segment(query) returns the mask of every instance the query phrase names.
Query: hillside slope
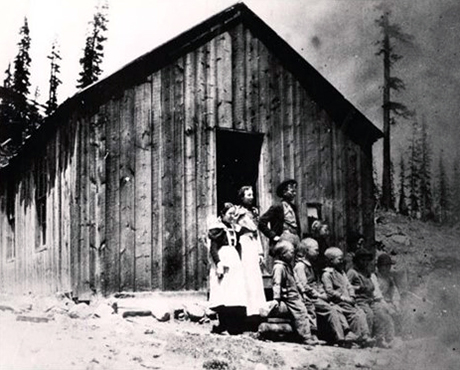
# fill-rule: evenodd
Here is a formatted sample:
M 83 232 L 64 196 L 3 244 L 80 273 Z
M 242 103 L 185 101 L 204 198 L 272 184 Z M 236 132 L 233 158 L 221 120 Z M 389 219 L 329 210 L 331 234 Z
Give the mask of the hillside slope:
M 394 267 L 395 274 L 401 286 L 404 308 L 404 320 L 401 327 L 405 345 L 397 351 L 392 369 L 458 369 L 460 346 L 460 319 L 457 315 L 460 311 L 460 231 L 456 228 L 423 222 L 392 213 L 384 213 L 376 216 L 376 240 L 381 240 L 386 251 L 391 254 L 396 263 Z

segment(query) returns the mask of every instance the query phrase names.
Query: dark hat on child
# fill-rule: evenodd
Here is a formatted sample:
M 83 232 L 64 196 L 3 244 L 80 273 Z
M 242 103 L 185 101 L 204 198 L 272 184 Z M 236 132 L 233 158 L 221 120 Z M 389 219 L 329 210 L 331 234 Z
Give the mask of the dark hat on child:
M 292 184 L 297 185 L 297 181 L 293 179 L 288 179 L 279 184 L 276 190 L 276 195 L 281 198 L 282 198 L 287 187 Z
M 354 257 L 353 256 L 353 261 L 358 261 L 364 259 L 372 259 L 373 257 L 373 253 L 363 248 L 356 250 Z
M 379 255 L 377 259 L 377 264 L 378 266 L 387 265 L 391 265 L 395 264 L 395 263 L 390 256 L 391 255 L 385 254 L 387 253 L 383 253 Z

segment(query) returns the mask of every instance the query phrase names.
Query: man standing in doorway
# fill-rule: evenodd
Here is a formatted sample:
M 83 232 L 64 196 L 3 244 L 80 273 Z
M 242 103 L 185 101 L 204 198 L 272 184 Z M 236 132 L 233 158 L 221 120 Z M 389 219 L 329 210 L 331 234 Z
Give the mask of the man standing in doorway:
M 301 227 L 297 209 L 294 203 L 295 198 L 297 194 L 297 181 L 290 179 L 282 182 L 276 189 L 276 195 L 282 199 L 280 202 L 273 205 L 259 218 L 259 229 L 269 240 L 269 254 L 272 255 L 273 249 L 276 244 L 281 238 L 289 241 L 296 247 L 300 241 L 301 231 Z

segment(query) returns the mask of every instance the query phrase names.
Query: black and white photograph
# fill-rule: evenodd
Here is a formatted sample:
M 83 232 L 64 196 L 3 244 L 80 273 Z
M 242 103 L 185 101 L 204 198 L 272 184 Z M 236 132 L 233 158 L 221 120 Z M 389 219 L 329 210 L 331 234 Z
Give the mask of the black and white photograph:
M 457 370 L 460 362 L 460 65 L 460 2 L 451 0 L 0 0 L 0 370 L 140 370 L 144 369 L 269 370 Z

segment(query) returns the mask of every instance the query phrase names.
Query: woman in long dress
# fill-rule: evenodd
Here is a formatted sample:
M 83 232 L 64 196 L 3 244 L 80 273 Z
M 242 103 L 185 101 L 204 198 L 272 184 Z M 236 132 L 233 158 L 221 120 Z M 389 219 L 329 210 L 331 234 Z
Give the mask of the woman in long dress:
M 227 332 L 230 334 L 237 334 L 241 332 L 243 328 L 243 323 L 246 311 L 246 302 L 245 285 L 238 234 L 235 229 L 235 217 L 236 207 L 230 203 L 225 203 L 216 224 L 211 227 L 208 234 L 210 241 L 210 266 L 209 285 L 210 291 L 209 302 L 209 307 L 218 314 L 219 321 L 219 325 L 213 327 L 212 332 L 219 333 Z
M 258 220 L 258 210 L 253 206 L 254 200 L 254 196 L 252 186 L 243 186 L 238 193 L 240 201 L 240 204 L 236 211 L 237 224 L 239 228 L 241 251 L 241 255 L 247 300 L 246 312 L 248 316 L 259 315 L 260 310 L 266 302 L 265 298 L 261 266 L 263 262 L 264 254 L 257 226 Z

